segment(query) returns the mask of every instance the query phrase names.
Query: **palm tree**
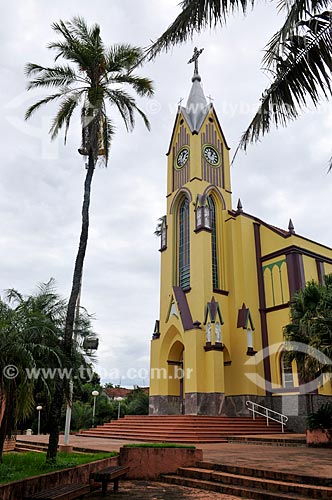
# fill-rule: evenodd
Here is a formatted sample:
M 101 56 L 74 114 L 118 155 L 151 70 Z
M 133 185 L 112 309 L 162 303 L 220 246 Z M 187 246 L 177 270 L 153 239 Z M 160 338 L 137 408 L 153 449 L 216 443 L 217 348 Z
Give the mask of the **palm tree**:
M 301 110 L 307 106 L 310 100 L 316 107 L 323 99 L 331 99 L 332 91 L 331 81 L 332 61 L 332 13 L 330 0 L 278 0 L 277 7 L 285 12 L 285 21 L 281 28 L 271 39 L 267 45 L 263 61 L 264 67 L 272 79 L 272 83 L 262 93 L 258 109 L 247 129 L 243 134 L 235 155 L 240 148 L 246 150 L 249 144 L 257 141 L 265 134 L 269 132 L 272 124 L 286 126 L 288 122 L 297 118 Z M 168 28 L 148 50 L 148 57 L 153 58 L 162 50 L 167 50 L 175 44 L 184 42 L 192 38 L 195 31 L 200 32 L 207 27 L 214 27 L 225 24 L 228 16 L 238 10 L 245 14 L 247 9 L 255 4 L 255 0 L 184 0 L 180 3 L 182 11 Z M 330 170 L 332 167 L 332 158 L 330 159 Z
M 99 155 L 103 158 L 107 166 L 111 140 L 114 133 L 113 123 L 108 114 L 107 105 L 116 106 L 128 130 L 132 130 L 135 123 L 135 112 L 139 113 L 148 129 L 149 125 L 147 117 L 137 105 L 135 100 L 123 86 L 131 87 L 139 97 L 151 97 L 153 93 L 152 82 L 148 79 L 136 75 L 134 71 L 143 61 L 143 49 L 126 44 L 105 48 L 100 35 L 100 27 L 96 24 L 89 28 L 81 17 L 74 17 L 71 21 L 52 24 L 54 31 L 62 37 L 60 41 L 49 44 L 49 48 L 55 51 L 55 64 L 52 68 L 29 63 L 26 67 L 27 77 L 31 78 L 27 89 L 58 87 L 58 91 L 44 98 L 33 105 L 26 111 L 26 120 L 41 106 L 53 101 L 60 101 L 59 109 L 53 121 L 50 131 L 53 140 L 63 127 L 65 131 L 65 141 L 73 113 L 77 107 L 81 106 L 82 136 L 82 146 L 78 152 L 87 156 L 87 169 L 84 187 L 84 196 L 82 210 L 82 222 L 80 240 L 73 274 L 72 287 L 67 310 L 63 347 L 69 365 L 70 364 L 75 316 L 75 309 L 81 285 L 83 267 L 88 238 L 90 196 L 92 179 Z M 63 383 L 59 380 L 52 411 L 54 418 L 49 442 L 48 461 L 55 461 L 59 435 L 60 411 L 63 399 Z M 62 65 L 57 63 L 60 57 L 67 63 Z
M 61 348 L 67 309 L 67 302 L 56 292 L 54 280 L 50 279 L 47 283 L 39 285 L 36 293 L 26 297 L 13 289 L 8 290 L 4 299 L 0 301 L 0 406 L 3 410 L 3 416 L 0 425 L 0 462 L 5 437 L 10 435 L 16 428 L 17 421 L 29 417 L 34 409 L 34 395 L 37 387 L 46 400 L 52 399 L 54 392 L 54 382 L 51 376 L 41 370 L 45 368 L 51 370 L 61 368 L 65 365 L 65 357 Z M 72 375 L 79 381 L 80 368 L 89 366 L 89 356 L 85 353 L 83 345 L 86 338 L 93 339 L 95 335 L 92 329 L 91 317 L 82 307 L 77 316 L 76 325 L 78 330 L 73 350 Z M 8 366 L 14 367 L 15 372 L 8 370 Z
M 296 293 L 291 300 L 291 322 L 284 327 L 284 335 L 286 340 L 289 344 L 289 350 L 287 356 L 290 361 L 296 360 L 297 367 L 300 380 L 305 383 L 310 382 L 325 373 L 332 374 L 332 275 L 325 276 L 324 284 L 319 284 L 313 281 L 307 283 L 305 287 Z
M 1 463 L 4 440 L 16 430 L 16 423 L 19 418 L 23 419 L 29 416 L 34 408 L 33 390 L 36 380 L 32 376 L 28 377 L 27 370 L 33 371 L 45 366 L 55 366 L 61 364 L 61 353 L 58 348 L 59 342 L 59 322 L 64 316 L 64 303 L 53 290 L 53 282 L 51 281 L 40 286 L 38 293 L 25 299 L 17 290 L 8 290 L 5 299 L 0 300 L 0 408 L 2 408 L 3 414 L 0 424 L 0 461 Z M 49 380 L 40 373 L 40 380 L 44 387 L 49 391 Z

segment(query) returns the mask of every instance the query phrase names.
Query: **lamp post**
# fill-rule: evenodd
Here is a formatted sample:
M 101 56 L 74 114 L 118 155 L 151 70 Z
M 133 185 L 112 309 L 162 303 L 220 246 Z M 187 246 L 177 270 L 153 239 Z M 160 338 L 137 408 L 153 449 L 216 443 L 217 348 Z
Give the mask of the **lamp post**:
M 40 413 L 42 409 L 42 406 L 40 405 L 39 404 L 36 408 L 36 409 L 38 412 L 38 426 L 37 435 L 40 435 Z
M 96 398 L 99 394 L 100 393 L 96 390 L 93 390 L 95 391 L 91 391 L 93 392 L 91 393 L 94 399 L 93 406 L 93 410 L 92 423 L 93 428 L 94 426 L 95 414 L 96 402 Z
M 118 400 L 119 405 L 118 403 L 118 419 L 120 418 L 121 410 L 121 401 L 125 398 L 123 398 L 119 396 L 119 397 L 114 398 L 117 402 Z

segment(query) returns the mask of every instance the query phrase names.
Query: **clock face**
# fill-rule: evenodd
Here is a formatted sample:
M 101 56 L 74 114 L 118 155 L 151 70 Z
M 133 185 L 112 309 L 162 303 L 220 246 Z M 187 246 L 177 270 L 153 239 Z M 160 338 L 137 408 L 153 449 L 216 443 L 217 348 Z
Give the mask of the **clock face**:
M 211 145 L 205 145 L 203 148 L 203 155 L 206 161 L 211 165 L 216 167 L 220 165 L 221 161 L 220 155 L 218 151 Z
M 185 147 L 181 148 L 176 157 L 175 167 L 178 169 L 181 169 L 187 162 L 189 158 L 189 149 L 188 147 Z

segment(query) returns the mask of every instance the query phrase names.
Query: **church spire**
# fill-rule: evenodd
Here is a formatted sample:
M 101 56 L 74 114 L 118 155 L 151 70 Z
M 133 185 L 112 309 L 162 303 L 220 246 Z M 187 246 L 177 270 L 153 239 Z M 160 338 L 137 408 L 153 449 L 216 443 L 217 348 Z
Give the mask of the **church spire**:
M 192 87 L 188 99 L 187 103 L 185 108 L 182 108 L 182 110 L 186 116 L 187 120 L 192 132 L 198 132 L 205 118 L 209 108 L 209 106 L 207 103 L 201 83 L 201 78 L 198 71 L 198 59 L 204 49 L 203 48 L 199 50 L 195 46 L 193 56 L 188 62 L 188 64 L 194 63 L 194 73 L 192 79 Z

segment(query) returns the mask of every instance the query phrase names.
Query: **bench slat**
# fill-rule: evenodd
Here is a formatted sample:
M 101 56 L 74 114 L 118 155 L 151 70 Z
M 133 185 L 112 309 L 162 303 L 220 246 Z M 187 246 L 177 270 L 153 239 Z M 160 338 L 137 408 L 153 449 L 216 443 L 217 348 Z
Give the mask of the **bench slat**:
M 56 487 L 46 490 L 25 496 L 25 500 L 71 500 L 90 492 L 90 486 L 85 484 L 72 484 L 68 485 Z
M 108 480 L 110 481 L 119 477 L 123 476 L 129 472 L 129 467 L 123 466 L 119 466 L 121 467 L 111 467 L 94 472 L 90 473 L 90 478 L 94 479 L 97 482 Z

